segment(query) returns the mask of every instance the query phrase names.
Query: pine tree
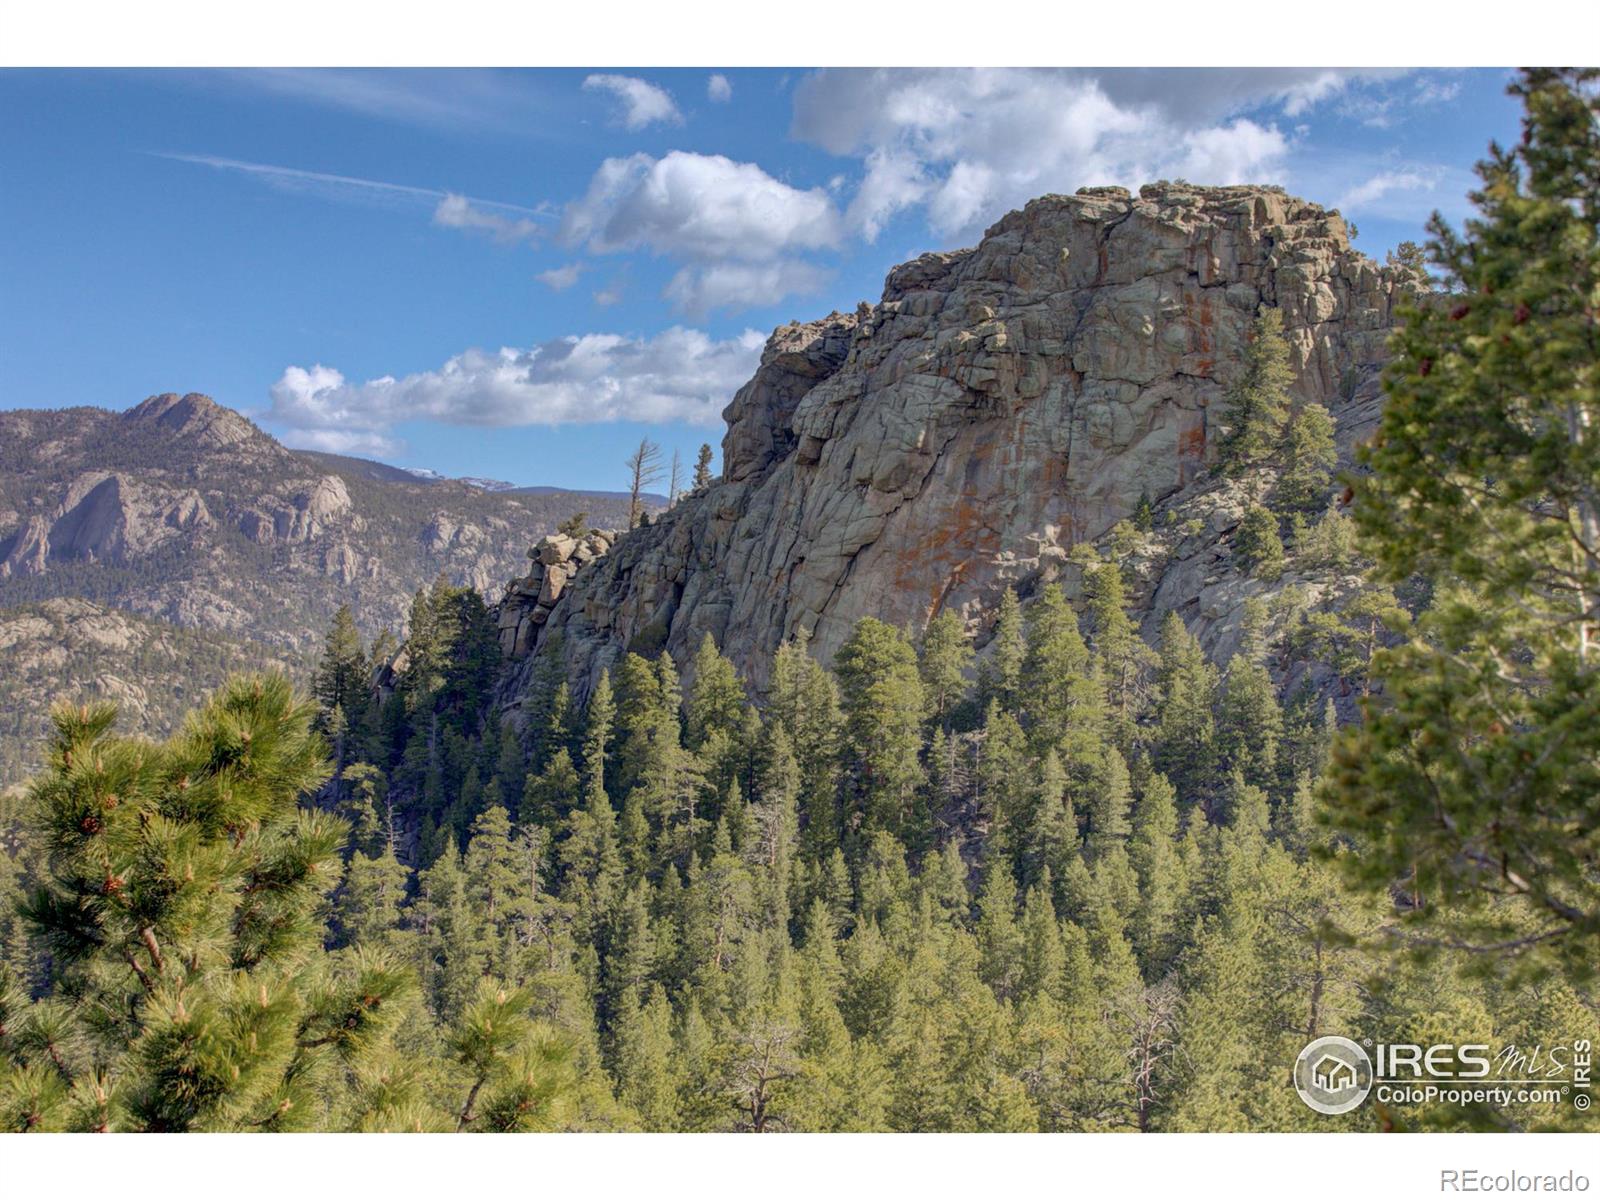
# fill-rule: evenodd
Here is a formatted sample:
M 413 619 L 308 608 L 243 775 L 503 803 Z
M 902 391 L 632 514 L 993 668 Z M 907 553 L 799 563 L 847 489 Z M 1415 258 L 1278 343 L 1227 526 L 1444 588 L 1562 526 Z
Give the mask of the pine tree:
M 341 821 L 297 803 L 329 776 L 324 744 L 309 728 L 316 709 L 276 674 L 231 680 L 164 745 L 114 737 L 115 706 L 56 707 L 48 771 L 31 786 L 38 836 L 54 846 L 38 891 L 23 910 L 52 954 L 54 988 L 70 997 L 104 1075 L 70 1069 L 35 1124 L 75 1124 L 91 1113 L 94 1126 L 154 1130 L 314 1128 L 323 1110 L 317 1077 L 357 1068 L 386 1038 L 410 978 L 380 953 L 360 958 L 347 973 L 323 972 L 314 952 L 322 939 L 318 909 L 338 878 L 339 854 L 348 830 Z M 115 1103 L 89 1103 L 110 1086 Z
M 526 777 L 518 819 L 521 825 L 550 829 L 558 827 L 578 803 L 583 793 L 583 784 L 566 748 L 561 746 L 552 756 L 538 775 L 530 774 Z
M 1093 626 L 1092 643 L 1106 691 L 1106 701 L 1117 732 L 1116 740 L 1124 749 L 1131 748 L 1134 724 L 1142 714 L 1147 698 L 1149 672 L 1158 659 L 1139 635 L 1128 615 L 1121 569 L 1115 562 L 1101 561 L 1087 575 L 1086 581 Z
M 1158 674 L 1157 736 L 1155 766 L 1172 781 L 1181 803 L 1192 803 L 1204 797 L 1214 787 L 1217 755 L 1214 714 L 1218 674 L 1176 612 L 1169 612 L 1163 621 Z
M 608 674 L 603 670 L 591 694 L 586 712 L 582 763 L 583 769 L 585 802 L 591 809 L 603 803 L 609 808 L 606 783 L 606 765 L 616 711 Z
M 1277 781 L 1277 756 L 1283 729 L 1282 712 L 1271 677 L 1263 665 L 1241 651 L 1231 661 L 1220 700 L 1216 740 L 1223 771 L 1237 771 L 1253 786 L 1268 789 Z
M 334 908 L 334 917 L 346 944 L 358 945 L 382 943 L 399 926 L 408 872 L 387 847 L 381 855 L 356 854 L 351 859 Z
M 341 604 L 326 637 L 322 654 L 312 675 L 311 692 L 319 708 L 316 726 L 333 745 L 335 788 L 339 786 L 345 768 L 354 756 L 350 750 L 361 745 L 365 728 L 365 716 L 368 705 L 368 681 L 371 665 L 349 606 Z
M 1016 886 L 1008 864 L 994 863 L 986 870 L 984 887 L 980 897 L 977 935 L 981 956 L 981 974 L 984 981 L 1002 1001 L 1015 996 L 1022 981 L 1024 940 L 1016 921 Z
M 922 777 L 920 757 L 925 699 L 914 650 L 902 632 L 872 617 L 861 620 L 836 656 L 835 669 L 839 682 L 841 711 L 850 752 L 848 768 L 854 782 L 864 828 L 898 831 L 909 817 Z
M 1370 666 L 1389 632 L 1404 633 L 1410 625 L 1410 615 L 1399 603 L 1392 589 L 1382 585 L 1368 585 L 1360 588 L 1337 612 L 1321 611 L 1306 614 L 1294 637 L 1295 646 L 1301 653 L 1332 666 L 1348 684 L 1359 686 L 1363 695 L 1371 695 L 1373 680 Z
M 1226 394 L 1224 416 L 1226 430 L 1219 458 L 1224 467 L 1235 472 L 1266 462 L 1277 449 L 1290 409 L 1289 389 L 1294 379 L 1280 310 L 1263 306 L 1253 325 L 1244 354 L 1244 373 Z
M 744 689 L 733 663 L 720 653 L 709 632 L 702 639 L 692 664 L 692 683 L 685 708 L 684 741 L 690 750 L 697 751 L 719 732 L 731 742 L 738 734 L 747 702 Z
M 1133 921 L 1132 940 L 1149 977 L 1161 977 L 1175 948 L 1177 911 L 1185 884 L 1183 866 L 1176 847 L 1178 823 L 1174 789 L 1163 774 L 1147 774 L 1133 820 L 1133 832 L 1129 845 L 1129 858 L 1139 881 L 1139 905 Z
M 1278 529 L 1278 518 L 1268 509 L 1258 505 L 1246 510 L 1234 539 L 1234 556 L 1240 570 L 1266 582 L 1276 581 L 1281 575 L 1285 564 L 1285 553 Z
M 447 1038 L 447 1048 L 460 1068 L 464 1094 L 454 1122 L 457 1131 L 528 1132 L 562 1128 L 574 1105 L 576 1086 L 571 1067 L 571 1048 L 562 1039 L 528 1018 L 531 996 L 523 989 L 508 989 L 491 980 L 484 980 L 476 997 L 467 1005 Z
M 1015 714 L 1019 701 L 1022 668 L 1025 652 L 1021 607 L 1015 591 L 1008 587 L 1003 591 L 997 608 L 987 655 L 979 670 L 979 692 L 985 709 L 991 701 L 998 701 L 1002 707 Z
M 966 673 L 973 661 L 974 655 L 962 621 L 952 610 L 943 609 L 929 622 L 920 647 L 919 667 L 930 720 L 948 733 L 951 713 L 967 689 Z
M 1337 461 L 1334 420 L 1325 407 L 1314 400 L 1297 405 L 1290 417 L 1284 439 L 1283 457 L 1284 467 L 1277 485 L 1277 507 L 1280 511 L 1305 513 L 1320 510 L 1327 504 L 1333 469 Z
M 1019 707 L 1036 753 L 1055 746 L 1070 766 L 1101 743 L 1105 716 L 1102 686 L 1091 670 L 1091 660 L 1074 615 L 1059 585 L 1046 586 L 1027 611 L 1024 655 L 1019 690 Z
M 782 727 L 788 735 L 801 773 L 799 801 L 804 856 L 814 865 L 826 862 L 839 845 L 840 825 L 837 797 L 842 719 L 837 685 L 828 672 L 807 654 L 801 643 L 790 641 L 779 646 L 771 668 L 767 710 L 773 723 Z
M 710 486 L 713 481 L 711 466 L 713 455 L 711 445 L 703 443 L 698 452 L 691 487 L 693 491 L 698 492 Z
M 788 735 L 781 726 L 772 725 L 764 733 L 763 764 L 754 810 L 756 833 L 752 847 L 754 860 L 764 871 L 762 887 L 766 895 L 767 924 L 773 929 L 786 928 L 790 914 L 789 890 L 798 830 L 798 801 L 801 780 Z
M 1600 822 L 1588 818 L 1600 793 L 1600 707 L 1600 396 L 1594 364 L 1600 357 L 1593 298 L 1600 287 L 1600 101 L 1594 69 L 1526 71 L 1510 90 L 1524 102 L 1523 142 L 1510 150 L 1492 146 L 1471 199 L 1479 211 L 1460 235 L 1435 216 L 1429 254 L 1447 278 L 1453 301 L 1422 304 L 1405 312 L 1385 381 L 1388 399 L 1355 510 L 1364 539 L 1388 583 L 1420 573 L 1436 587 L 1434 603 L 1415 635 L 1373 664 L 1385 696 L 1337 747 L 1329 798 L 1335 822 L 1366 840 L 1369 852 L 1347 858 L 1351 875 L 1375 891 L 1405 877 L 1418 905 L 1408 920 L 1438 927 L 1452 940 L 1557 965 L 1578 980 L 1593 976 L 1600 898 L 1595 879 Z

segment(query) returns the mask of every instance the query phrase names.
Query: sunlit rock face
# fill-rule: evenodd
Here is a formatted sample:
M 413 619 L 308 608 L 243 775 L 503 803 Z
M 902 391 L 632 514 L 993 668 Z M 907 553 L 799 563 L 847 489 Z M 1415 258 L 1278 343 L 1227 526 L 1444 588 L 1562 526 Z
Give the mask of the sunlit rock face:
M 1272 188 L 1159 185 L 1132 194 L 1112 187 L 1038 199 L 994 225 L 976 248 L 923 256 L 890 272 L 880 303 L 774 332 L 757 373 L 727 407 L 722 478 L 619 542 L 571 581 L 520 650 L 535 652 L 558 632 L 580 691 L 623 652 L 669 650 L 681 664 L 709 632 L 759 688 L 777 645 L 797 636 L 827 662 L 864 615 L 917 629 L 942 608 L 976 619 L 1010 585 L 1026 594 L 1040 580 L 1060 577 L 1071 545 L 1096 538 L 1134 512 L 1142 497 L 1178 504 L 1212 456 L 1221 400 L 1238 372 L 1251 322 L 1263 304 L 1281 309 L 1298 376 L 1297 394 L 1330 407 L 1346 450 L 1377 418 L 1377 374 L 1403 281 L 1353 250 L 1341 216 Z M 505 695 L 513 706 L 533 667 L 523 665 Z M 1162 607 L 1189 603 L 1168 587 Z M 1159 576 L 1141 602 L 1154 602 Z

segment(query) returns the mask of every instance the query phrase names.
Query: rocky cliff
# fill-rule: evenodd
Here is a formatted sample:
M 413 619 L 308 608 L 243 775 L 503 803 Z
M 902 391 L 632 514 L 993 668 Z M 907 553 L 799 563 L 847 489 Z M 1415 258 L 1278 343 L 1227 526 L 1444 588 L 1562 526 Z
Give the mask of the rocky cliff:
M 1281 309 L 1302 396 L 1330 407 L 1345 451 L 1377 417 L 1377 376 L 1402 279 L 1353 251 L 1341 216 L 1272 188 L 1155 184 L 1134 195 L 1114 187 L 1041 198 L 1000 220 L 974 249 L 925 255 L 890 272 L 880 303 L 775 331 L 756 374 L 727 407 L 722 479 L 626 537 L 572 579 L 517 652 L 534 654 L 558 632 L 580 688 L 626 650 L 669 650 L 682 663 L 707 632 L 760 684 L 770 655 L 785 638 L 807 638 L 814 654 L 827 661 L 864 615 L 916 628 L 945 607 L 976 620 L 1008 585 L 1026 595 L 1042 579 L 1070 578 L 1068 549 L 1103 535 L 1149 496 L 1170 535 L 1153 540 L 1139 566 L 1146 623 L 1180 607 L 1215 652 L 1234 634 L 1233 612 L 1255 588 L 1226 569 L 1227 545 L 1250 488 L 1225 488 L 1205 474 L 1215 438 L 1218 405 L 1238 371 L 1250 323 L 1263 304 Z M 532 669 L 527 660 L 510 673 L 504 697 L 513 706 Z M 1200 592 L 1221 585 L 1210 614 L 1202 619 Z

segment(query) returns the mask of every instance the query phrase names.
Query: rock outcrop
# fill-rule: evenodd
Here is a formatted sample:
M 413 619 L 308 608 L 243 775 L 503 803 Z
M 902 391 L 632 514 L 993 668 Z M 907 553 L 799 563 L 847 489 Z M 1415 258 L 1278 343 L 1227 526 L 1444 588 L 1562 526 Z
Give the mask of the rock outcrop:
M 976 248 L 923 256 L 890 272 L 880 303 L 775 332 L 755 376 L 726 409 L 722 479 L 621 540 L 601 562 L 568 581 L 543 621 L 529 627 L 534 647 L 559 631 L 579 690 L 625 651 L 669 649 L 682 664 L 709 632 L 760 686 L 771 654 L 785 638 L 804 638 L 827 661 L 863 615 L 917 628 L 942 608 L 976 619 L 1010 585 L 1026 594 L 1039 579 L 1064 578 L 1069 547 L 1098 537 L 1135 511 L 1142 497 L 1178 506 L 1213 454 L 1217 404 L 1238 372 L 1251 321 L 1263 304 L 1281 309 L 1297 372 L 1296 392 L 1330 407 L 1346 447 L 1377 418 L 1377 376 L 1402 279 L 1353 251 L 1341 216 L 1271 188 L 1160 184 L 1133 195 L 1114 187 L 1041 198 L 996 223 Z M 1169 607 L 1195 599 L 1163 588 L 1157 569 L 1148 590 Z M 525 663 L 509 677 L 504 698 L 513 706 L 532 668 Z M 1212 644 L 1225 636 L 1225 620 L 1205 626 Z
M 198 393 L 182 395 L 167 393 L 151 397 L 126 412 L 123 417 L 127 422 L 159 429 L 171 438 L 188 440 L 212 449 L 223 449 L 254 441 L 270 440 L 251 422 L 240 414 L 217 403 L 209 397 Z
M 525 658 L 533 648 L 539 629 L 546 621 L 567 587 L 583 568 L 605 555 L 619 536 L 615 531 L 591 530 L 579 537 L 560 532 L 545 536 L 529 552 L 531 563 L 529 574 L 511 582 L 496 611 L 497 627 L 503 656 L 513 660 Z

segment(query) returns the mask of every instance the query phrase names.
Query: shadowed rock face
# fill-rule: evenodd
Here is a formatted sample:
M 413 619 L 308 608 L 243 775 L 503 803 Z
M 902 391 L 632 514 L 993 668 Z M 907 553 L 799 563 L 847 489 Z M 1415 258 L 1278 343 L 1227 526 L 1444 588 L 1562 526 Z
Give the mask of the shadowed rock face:
M 559 630 L 580 690 L 626 650 L 669 650 L 682 663 L 709 631 L 759 686 L 771 654 L 784 638 L 804 637 L 826 662 L 867 614 L 917 629 L 943 607 L 974 617 L 1006 588 L 1059 576 L 1069 548 L 1133 514 L 1142 494 L 1176 504 L 1212 454 L 1217 405 L 1237 373 L 1251 321 L 1262 304 L 1280 308 L 1298 372 L 1297 391 L 1330 407 L 1345 447 L 1376 420 L 1376 379 L 1400 281 L 1351 249 L 1342 218 L 1273 188 L 1156 185 L 1134 196 L 1112 188 L 1040 198 L 994 225 L 975 249 L 925 255 L 890 272 L 880 304 L 775 331 L 756 375 L 727 408 L 723 479 L 621 540 L 605 557 L 573 579 L 543 622 L 534 649 Z M 524 666 L 508 686 L 512 702 L 531 668 Z

